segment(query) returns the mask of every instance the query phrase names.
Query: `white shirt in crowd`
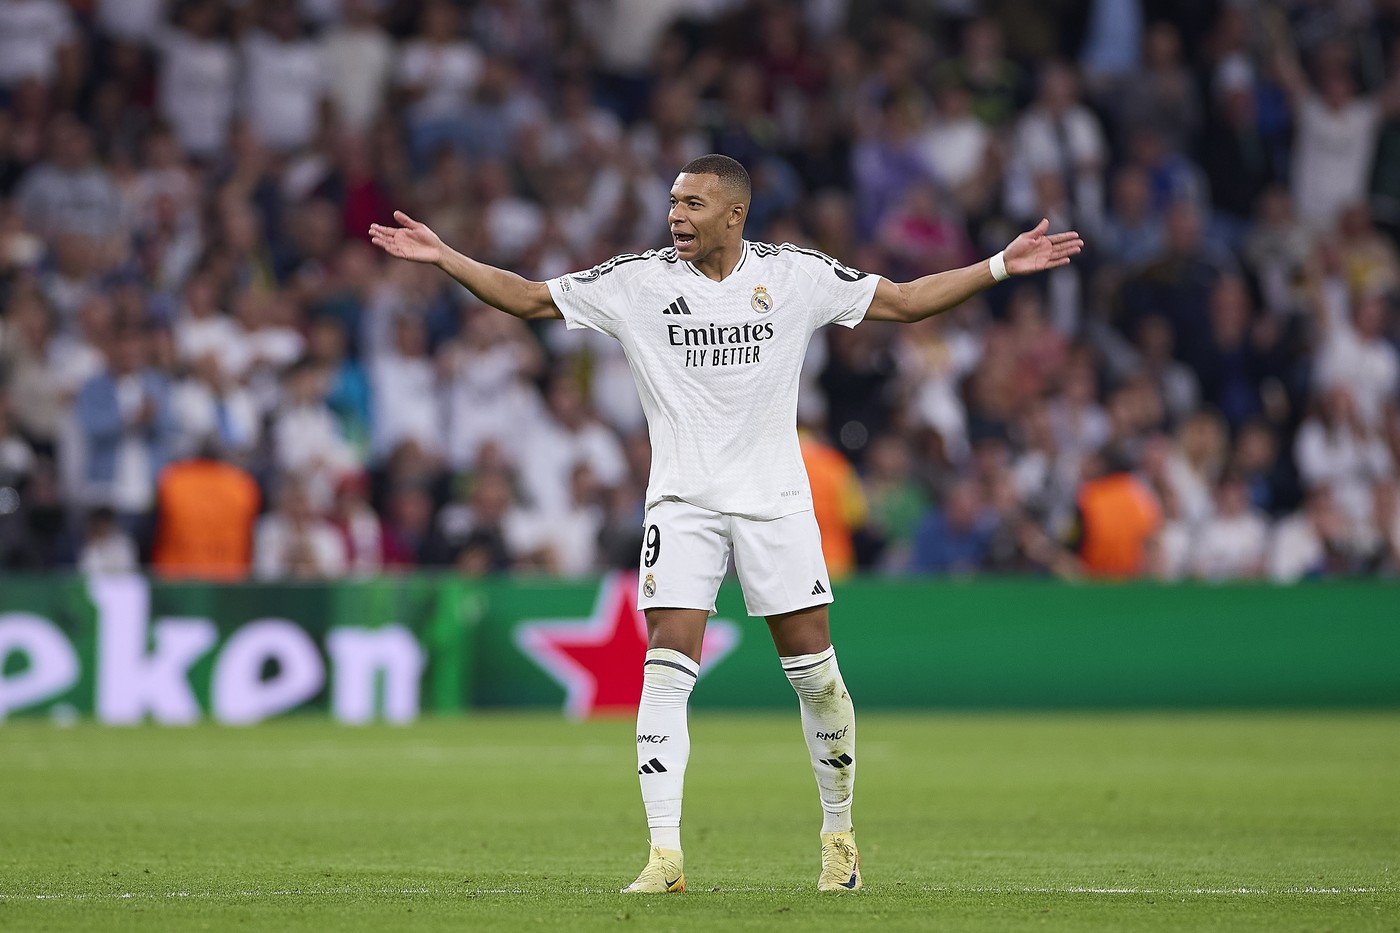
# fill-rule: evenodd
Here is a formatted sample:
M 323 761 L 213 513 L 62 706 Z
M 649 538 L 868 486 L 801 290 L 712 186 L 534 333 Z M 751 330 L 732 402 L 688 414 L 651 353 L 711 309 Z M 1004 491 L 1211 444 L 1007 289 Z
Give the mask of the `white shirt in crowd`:
M 521 427 L 535 423 L 544 414 L 536 391 L 522 381 L 519 354 L 513 347 L 497 346 L 481 352 L 465 352 L 450 375 L 444 393 L 446 424 L 446 457 L 452 468 L 459 471 L 472 469 L 485 445 L 494 445 L 512 464 L 523 460 L 526 431 Z
M 1268 543 L 1269 528 L 1266 518 L 1252 510 L 1236 516 L 1216 516 L 1201 525 L 1193 543 L 1191 563 L 1194 575 L 1206 580 L 1226 580 L 1257 576 L 1263 567 Z
M 191 155 L 208 158 L 220 153 L 226 144 L 238 87 L 238 62 L 233 46 L 222 39 L 202 39 L 181 30 L 163 29 L 156 33 L 155 42 L 161 56 L 158 101 L 161 114 L 171 126 L 183 149 Z
M 921 135 L 918 144 L 919 152 L 932 177 L 941 185 L 955 191 L 986 168 L 988 149 L 993 137 L 988 127 L 973 116 L 968 115 L 955 119 L 939 119 Z
M 216 313 L 203 317 L 196 317 L 190 314 L 183 314 L 176 318 L 174 330 L 176 349 L 181 360 L 188 363 L 212 354 L 219 360 L 221 368 L 226 375 L 235 376 L 243 372 L 248 362 L 243 329 L 232 319 L 221 313 Z
M 1157 573 L 1161 580 L 1174 581 L 1184 578 L 1191 566 L 1193 536 L 1189 525 L 1180 519 L 1171 519 L 1164 523 L 1159 533 L 1157 542 L 1158 554 Z
M 154 502 L 154 478 L 150 447 L 144 436 L 144 427 L 124 427 L 117 447 L 115 473 L 110 489 L 96 501 L 106 502 L 119 512 L 140 513 L 149 510 Z M 145 392 L 140 374 L 131 374 L 116 381 L 116 394 L 119 413 L 124 425 L 131 425 L 145 401 Z
M 74 40 L 74 24 L 67 4 L 53 0 L 0 0 L 0 86 L 11 87 L 26 79 L 35 78 L 47 85 L 56 73 L 56 53 L 60 48 Z
M 423 95 L 407 107 L 409 119 L 415 123 L 459 117 L 470 101 L 470 96 L 481 76 L 484 63 L 483 56 L 475 46 L 465 41 L 442 44 L 425 40 L 411 40 L 403 48 L 399 62 L 397 79 L 400 86 L 423 89 Z
M 1006 174 L 1007 209 L 1015 216 L 1040 216 L 1034 185 L 1035 176 L 1045 173 L 1058 173 L 1074 179 L 1065 192 L 1076 208 L 1080 223 L 1095 224 L 1102 218 L 1104 202 L 1103 180 L 1099 169 L 1107 162 L 1107 145 L 1099 121 L 1086 106 L 1077 103 L 1058 116 L 1043 107 L 1032 107 L 1023 115 L 1015 128 L 1012 151 Z
M 47 161 L 38 165 L 25 174 L 16 192 L 16 200 L 31 229 L 48 233 L 67 233 L 101 237 L 125 233 L 129 222 L 125 201 L 110 172 L 95 162 L 71 170 Z M 84 280 L 78 284 L 80 289 L 88 283 Z
M 254 541 L 253 574 L 258 580 L 286 579 L 298 568 L 316 578 L 338 578 L 347 573 L 346 549 L 340 532 L 329 522 L 319 518 L 309 519 L 299 528 L 274 511 L 259 519 L 255 528 Z
M 1294 203 L 1299 217 L 1318 229 L 1330 229 L 1342 208 L 1352 203 L 1365 201 L 1381 114 L 1380 105 L 1373 99 L 1357 98 L 1339 110 L 1330 109 L 1317 95 L 1309 93 L 1302 98 L 1297 111 L 1291 184 Z
M 737 265 L 723 281 L 715 282 L 678 257 L 675 248 L 617 257 L 586 271 L 549 280 L 551 295 L 571 328 L 587 327 L 616 338 L 627 353 L 647 418 L 653 453 L 647 505 L 671 496 L 709 510 L 764 520 L 811 509 L 811 493 L 795 430 L 799 376 L 810 338 L 818 327 L 834 322 L 853 327 L 865 316 L 880 278 L 854 271 L 816 251 L 744 241 Z M 608 472 L 595 466 L 595 476 L 605 486 L 613 484 Z M 556 495 L 564 495 L 569 483 L 560 481 Z
M 442 453 L 443 435 L 441 409 L 436 390 L 436 374 L 431 359 L 425 356 L 404 356 L 387 349 L 375 356 L 370 368 L 372 407 L 372 434 L 371 451 L 374 459 L 382 460 L 405 441 L 415 441 L 425 452 Z
M 1269 577 L 1273 582 L 1284 583 L 1295 582 L 1323 565 L 1326 558 L 1325 545 L 1305 512 L 1300 510 L 1279 521 L 1275 527 L 1270 544 L 1267 564 Z
M 80 550 L 77 563 L 78 571 L 85 576 L 96 576 L 138 573 L 140 568 L 137 550 L 131 538 L 120 531 L 115 530 L 100 537 L 86 541 Z
M 367 131 L 380 115 L 386 90 L 393 72 L 396 52 L 391 38 L 379 28 L 347 26 L 332 31 L 323 39 L 322 54 L 327 80 L 327 91 L 340 122 L 348 130 Z
M 1316 363 L 1316 377 L 1319 388 L 1342 385 L 1348 388 L 1362 421 L 1375 427 L 1381 423 L 1386 403 L 1395 398 L 1400 381 L 1400 356 L 1393 345 L 1383 338 L 1364 340 L 1349 322 L 1331 324 Z
M 524 456 L 516 463 L 522 488 L 531 510 L 548 517 L 561 516 L 570 508 L 572 473 L 578 465 L 588 465 L 602 486 L 612 487 L 626 479 L 626 457 L 614 433 L 600 422 L 591 422 L 572 432 L 547 415 L 535 422 L 524 445 Z
M 261 434 L 261 422 L 250 395 L 240 386 L 234 386 L 219 395 L 203 380 L 191 377 L 177 383 L 171 392 L 171 404 L 176 426 L 172 455 L 178 458 L 193 455 L 205 439 L 212 438 L 218 441 L 224 451 L 231 453 L 248 453 L 255 447 Z
M 276 416 L 272 430 L 272 436 L 278 469 L 301 478 L 306 484 L 311 499 L 320 508 L 330 503 L 335 482 L 341 475 L 359 468 L 359 462 L 353 450 L 341 435 L 335 415 L 324 403 L 285 406 Z
M 272 149 L 284 151 L 299 149 L 312 142 L 319 125 L 319 108 L 326 89 L 320 46 L 308 39 L 283 41 L 265 32 L 254 32 L 243 41 L 244 96 L 243 109 L 261 140 Z
M 1372 483 L 1393 473 L 1394 465 L 1388 449 L 1379 437 L 1363 437 L 1347 427 L 1330 430 L 1317 418 L 1308 418 L 1301 426 L 1295 439 L 1294 458 L 1305 486 L 1309 488 L 1324 486 L 1330 489 L 1334 499 L 1355 529 L 1364 527 L 1372 521 Z
M 168 0 L 97 0 L 96 20 L 99 30 L 105 35 L 130 42 L 144 44 L 150 41 L 160 27 L 168 5 Z

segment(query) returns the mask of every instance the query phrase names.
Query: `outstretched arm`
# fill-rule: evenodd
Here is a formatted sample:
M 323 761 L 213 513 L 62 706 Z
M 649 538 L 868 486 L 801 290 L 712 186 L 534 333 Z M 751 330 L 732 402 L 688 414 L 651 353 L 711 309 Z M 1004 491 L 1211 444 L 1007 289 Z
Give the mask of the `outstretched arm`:
M 521 319 L 562 319 L 563 315 L 554 303 L 546 284 L 525 279 L 517 274 L 476 261 L 445 245 L 428 226 L 412 219 L 402 211 L 394 211 L 394 217 L 403 226 L 395 227 L 373 224 L 369 229 L 372 242 L 393 256 L 411 261 L 436 265 L 485 303 Z
M 993 258 L 966 267 L 928 275 L 908 283 L 897 284 L 881 278 L 864 319 L 912 323 L 948 310 L 997 283 L 992 271 Z M 1083 248 L 1083 241 L 1075 231 L 1047 234 L 1049 220 L 1043 219 L 1034 229 L 1020 234 L 1001 254 L 1008 275 L 1026 275 L 1067 265 Z

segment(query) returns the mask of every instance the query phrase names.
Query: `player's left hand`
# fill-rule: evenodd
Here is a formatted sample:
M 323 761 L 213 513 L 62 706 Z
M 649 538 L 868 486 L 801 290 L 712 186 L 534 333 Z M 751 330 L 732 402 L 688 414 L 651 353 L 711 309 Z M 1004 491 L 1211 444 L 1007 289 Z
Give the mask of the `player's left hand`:
M 1082 250 L 1084 244 L 1078 233 L 1073 231 L 1051 234 L 1046 233 L 1049 225 L 1048 219 L 1042 219 L 1036 227 L 1019 235 L 1004 250 L 1003 257 L 1007 272 L 1012 275 L 1026 275 L 1066 265 Z

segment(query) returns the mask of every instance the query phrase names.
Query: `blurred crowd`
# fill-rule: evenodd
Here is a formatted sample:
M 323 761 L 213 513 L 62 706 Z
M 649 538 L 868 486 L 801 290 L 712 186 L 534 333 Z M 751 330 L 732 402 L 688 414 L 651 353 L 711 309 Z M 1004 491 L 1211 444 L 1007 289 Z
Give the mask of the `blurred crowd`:
M 914 325 L 826 329 L 812 343 L 800 398 L 803 445 L 832 574 L 1041 574 L 1273 580 L 1400 573 L 1400 312 L 1400 1 L 1044 0 L 414 0 L 0 0 L 0 567 L 113 571 L 145 566 L 176 577 L 322 579 L 416 567 L 577 576 L 636 564 L 649 456 L 643 417 L 619 346 L 593 333 L 523 323 L 483 306 L 434 268 L 390 260 L 367 243 L 366 228 L 402 208 L 465 253 L 540 280 L 667 243 L 667 192 L 680 165 L 711 150 L 740 158 L 755 181 L 747 237 L 816 247 L 855 267 L 900 281 L 985 258 L 1044 216 L 1088 243 L 1072 267 L 1003 285 L 945 315 Z

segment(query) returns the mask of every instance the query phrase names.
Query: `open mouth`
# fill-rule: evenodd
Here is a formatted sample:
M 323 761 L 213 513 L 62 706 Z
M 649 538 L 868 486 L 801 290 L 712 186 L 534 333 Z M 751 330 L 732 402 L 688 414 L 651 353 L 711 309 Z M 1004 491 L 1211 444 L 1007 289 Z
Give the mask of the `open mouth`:
M 694 242 L 695 238 L 694 234 L 677 232 L 673 232 L 673 239 L 677 246 L 684 246 Z

